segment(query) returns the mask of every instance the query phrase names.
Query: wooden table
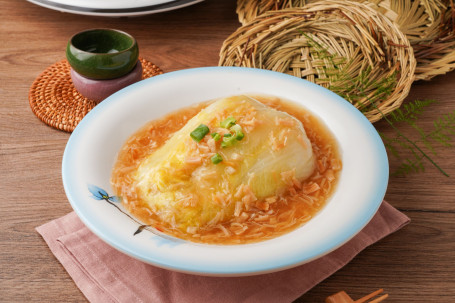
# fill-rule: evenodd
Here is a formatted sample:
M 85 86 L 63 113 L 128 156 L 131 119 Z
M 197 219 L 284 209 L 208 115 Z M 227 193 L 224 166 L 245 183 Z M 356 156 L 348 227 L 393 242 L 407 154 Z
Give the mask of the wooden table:
M 0 164 L 0 192 L 2 199 L 0 203 L 0 302 L 86 302 L 85 298 L 35 230 L 37 226 L 66 214 L 72 210 L 64 192 L 61 179 L 61 162 L 64 149 L 70 134 L 47 126 L 34 116 L 29 106 L 28 93 L 33 80 L 48 66 L 63 59 L 66 43 L 72 34 L 85 29 L 100 27 L 121 29 L 137 37 L 142 56 L 155 63 L 166 72 L 194 67 L 217 65 L 219 50 L 224 39 L 239 26 L 235 12 L 236 0 L 211 0 L 179 10 L 136 18 L 104 18 L 65 14 L 36 6 L 26 1 L 0 0 Z M 447 178 L 426 162 L 426 172 L 403 177 L 391 177 L 386 199 L 412 219 L 411 224 L 362 252 L 348 265 L 301 297 L 297 302 L 323 302 L 325 297 L 340 290 L 345 290 L 354 297 L 358 298 L 379 288 L 384 288 L 390 295 L 388 302 L 455 302 L 455 148 L 437 145 L 434 159 L 451 177 Z M 418 120 L 424 129 L 431 130 L 432 122 L 438 117 L 455 109 L 455 71 L 426 82 L 415 83 L 407 100 L 432 98 L 438 100 Z M 378 122 L 377 129 L 391 136 L 394 132 L 387 123 Z M 390 158 L 391 170 L 397 167 L 398 159 Z M 417 138 L 417 133 L 405 128 L 410 137 Z

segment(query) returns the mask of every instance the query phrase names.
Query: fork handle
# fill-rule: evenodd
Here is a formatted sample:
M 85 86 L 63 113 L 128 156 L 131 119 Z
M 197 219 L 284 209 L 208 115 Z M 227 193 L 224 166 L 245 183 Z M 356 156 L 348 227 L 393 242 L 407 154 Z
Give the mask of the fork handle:
M 345 291 L 342 291 L 330 296 L 325 299 L 325 303 L 354 303 L 354 301 L 352 299 Z

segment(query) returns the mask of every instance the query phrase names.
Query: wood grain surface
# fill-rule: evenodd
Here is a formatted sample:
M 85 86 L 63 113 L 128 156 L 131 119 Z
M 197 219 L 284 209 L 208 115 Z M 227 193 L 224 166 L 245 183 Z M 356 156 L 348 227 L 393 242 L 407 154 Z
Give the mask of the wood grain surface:
M 61 160 L 69 134 L 47 126 L 34 116 L 28 104 L 28 92 L 33 81 L 46 67 L 64 58 L 65 46 L 70 36 L 81 30 L 100 27 L 121 29 L 136 37 L 140 47 L 141 56 L 155 63 L 166 72 L 188 68 L 217 65 L 219 50 L 224 39 L 239 26 L 235 12 L 236 0 L 210 0 L 179 10 L 136 18 L 105 18 L 66 14 L 42 8 L 25 1 L 11 0 L 0 0 L 0 196 L 0 302 L 86 302 L 85 298 L 35 230 L 37 226 L 68 213 L 71 209 L 64 192 L 61 179 Z M 426 162 L 425 172 L 403 177 L 391 177 L 386 197 L 389 203 L 401 210 L 412 219 L 411 224 L 365 250 L 346 266 L 302 296 L 295 302 L 321 302 L 330 294 L 344 289 L 355 299 L 382 287 L 390 296 L 387 302 L 455 302 L 455 148 L 437 145 L 434 159 L 451 177 L 446 177 Z M 455 110 L 455 72 L 428 81 L 415 83 L 406 101 L 431 98 L 438 100 L 422 116 L 418 124 L 431 131 L 433 121 L 442 115 Z M 391 136 L 395 131 L 386 123 L 382 121 L 374 125 L 380 131 Z M 403 131 L 413 138 L 418 138 L 416 132 L 404 126 Z M 390 166 L 393 171 L 398 165 L 398 160 L 390 157 Z

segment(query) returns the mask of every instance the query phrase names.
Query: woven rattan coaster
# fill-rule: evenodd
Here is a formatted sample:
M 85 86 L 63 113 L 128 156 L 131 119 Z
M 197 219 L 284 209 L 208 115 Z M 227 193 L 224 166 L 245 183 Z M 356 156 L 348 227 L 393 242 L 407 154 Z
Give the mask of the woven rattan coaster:
M 70 66 L 65 59 L 50 66 L 35 80 L 30 89 L 29 96 L 29 100 L 32 111 L 39 119 L 50 126 L 63 131 L 72 132 L 85 115 L 96 106 L 96 102 L 86 98 L 79 93 L 75 88 L 72 82 L 70 74 Z M 143 69 L 142 80 L 163 73 L 161 69 L 154 64 L 144 59 L 140 59 Z

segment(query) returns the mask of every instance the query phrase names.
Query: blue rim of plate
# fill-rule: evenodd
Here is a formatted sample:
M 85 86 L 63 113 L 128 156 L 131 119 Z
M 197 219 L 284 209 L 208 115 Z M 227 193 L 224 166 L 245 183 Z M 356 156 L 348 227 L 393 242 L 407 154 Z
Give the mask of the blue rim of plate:
M 43 7 L 65 12 L 87 15 L 110 16 L 119 16 L 142 15 L 167 11 L 188 6 L 204 1 L 205 0 L 173 0 L 172 2 L 168 2 L 160 4 L 139 7 L 123 8 L 115 8 L 111 9 L 107 8 L 93 8 L 78 6 L 57 3 L 53 1 L 43 0 L 27 0 L 27 1 L 37 5 Z
M 359 111 L 347 101 L 325 88 L 305 80 L 285 74 L 261 69 L 237 67 L 201 67 L 166 73 L 139 82 L 121 90 L 99 104 L 85 116 L 76 128 L 69 139 L 63 156 L 62 167 L 62 178 L 65 191 L 71 205 L 79 217 L 88 228 L 104 241 L 118 250 L 144 262 L 166 269 L 193 274 L 216 276 L 241 276 L 275 272 L 298 266 L 324 256 L 340 247 L 351 239 L 363 229 L 373 217 L 379 208 L 385 195 L 388 183 L 389 169 L 387 154 L 381 138 L 369 120 Z M 71 183 L 73 179 L 70 174 L 73 154 L 71 150 L 84 133 L 89 130 L 90 123 L 106 108 L 121 101 L 123 97 L 140 88 L 151 84 L 158 85 L 160 81 L 167 81 L 171 78 L 187 74 L 195 75 L 208 72 L 213 73 L 238 72 L 265 75 L 294 82 L 299 85 L 308 86 L 322 95 L 327 95 L 332 99 L 338 99 L 346 110 L 357 120 L 371 139 L 372 145 L 377 152 L 377 167 L 379 171 L 375 172 L 377 184 L 371 194 L 369 200 L 365 202 L 361 218 L 352 222 L 317 246 L 312 248 L 311 252 L 303 254 L 296 252 L 287 258 L 278 258 L 267 264 L 254 264 L 240 267 L 221 265 L 213 267 L 204 267 L 204 263 L 197 263 L 191 264 L 179 262 L 168 262 L 166 258 L 151 256 L 149 250 L 135 250 L 120 241 L 108 230 L 103 230 L 89 218 L 88 214 L 83 211 L 74 198 L 74 194 L 71 190 Z

